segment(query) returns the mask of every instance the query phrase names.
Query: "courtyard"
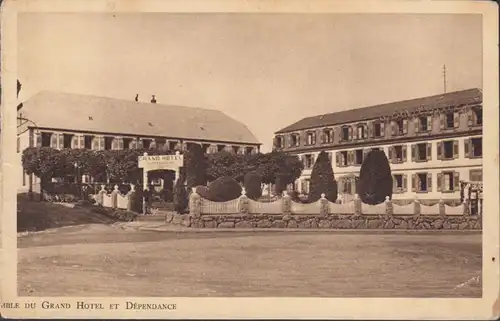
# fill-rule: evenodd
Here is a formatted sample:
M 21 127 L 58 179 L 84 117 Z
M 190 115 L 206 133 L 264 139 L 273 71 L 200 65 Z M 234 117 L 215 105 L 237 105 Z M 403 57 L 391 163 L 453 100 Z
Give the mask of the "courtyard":
M 87 224 L 59 228 L 31 234 L 20 235 L 18 239 L 18 291 L 21 296 L 119 296 L 250 297 L 268 296 L 290 297 L 481 297 L 481 233 L 433 232 L 378 233 L 373 231 L 348 232 L 344 231 L 306 232 L 275 231 L 251 232 L 245 231 L 165 232 L 132 230 L 104 224 Z

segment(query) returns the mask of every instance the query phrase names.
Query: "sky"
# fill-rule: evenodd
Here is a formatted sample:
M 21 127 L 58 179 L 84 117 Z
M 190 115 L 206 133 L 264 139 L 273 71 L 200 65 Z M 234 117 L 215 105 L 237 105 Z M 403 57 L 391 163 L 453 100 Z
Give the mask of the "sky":
M 99 13 L 22 13 L 18 21 L 18 74 L 23 87 L 19 98 L 24 101 L 41 90 L 50 90 L 133 100 L 137 93 L 142 101 L 149 101 L 153 93 L 159 103 L 217 109 L 246 124 L 262 144 L 262 151 L 269 151 L 272 146 L 273 133 L 305 117 L 383 103 L 439 94 L 444 92 L 443 65 L 446 65 L 447 92 L 482 87 L 482 28 L 480 15 L 453 14 L 245 14 Z

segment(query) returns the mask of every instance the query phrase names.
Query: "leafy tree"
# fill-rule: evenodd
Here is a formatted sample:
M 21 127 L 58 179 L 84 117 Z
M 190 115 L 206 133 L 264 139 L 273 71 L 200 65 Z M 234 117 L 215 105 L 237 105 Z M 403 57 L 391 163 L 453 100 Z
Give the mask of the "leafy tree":
M 207 161 L 203 150 L 201 146 L 197 144 L 193 144 L 190 148 L 184 155 L 184 165 L 186 173 L 186 182 L 188 190 L 191 191 L 191 188 L 200 185 L 205 185 L 207 180 L 206 178 L 207 166 Z
M 221 177 L 228 177 L 226 176 L 233 177 L 235 165 L 238 159 L 237 159 L 236 155 L 225 151 L 214 153 L 208 155 L 207 178 L 209 181 L 213 181 Z
M 330 202 L 335 202 L 337 198 L 337 183 L 336 183 L 331 163 L 327 153 L 323 151 L 319 154 L 315 163 L 311 174 L 310 187 L 310 192 L 308 196 L 308 202 L 316 202 L 321 198 L 321 194 L 325 192 L 325 196 Z
M 261 186 L 261 177 L 258 173 L 254 172 L 248 172 L 244 177 L 244 184 L 246 192 L 247 197 L 251 199 L 256 200 L 261 197 L 262 193 Z
M 392 188 L 393 183 L 390 166 L 387 158 L 384 152 L 379 150 L 371 150 L 366 156 L 361 167 L 359 179 L 356 185 L 357 192 L 362 202 L 366 204 L 375 205 L 382 203 L 385 201 L 386 196 L 392 197 Z

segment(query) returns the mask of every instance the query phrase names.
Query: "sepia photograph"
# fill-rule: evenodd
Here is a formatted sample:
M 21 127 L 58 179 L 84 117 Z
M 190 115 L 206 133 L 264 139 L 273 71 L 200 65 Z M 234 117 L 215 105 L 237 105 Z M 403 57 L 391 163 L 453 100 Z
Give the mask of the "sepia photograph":
M 58 312 L 109 313 L 108 309 L 136 313 L 186 313 L 191 299 L 223 299 L 237 311 L 239 304 L 230 300 L 274 298 L 291 309 L 288 299 L 382 299 L 388 308 L 395 299 L 465 299 L 482 304 L 482 315 L 498 315 L 498 308 L 491 307 L 498 292 L 498 262 L 491 253 L 498 253 L 498 82 L 487 66 L 485 46 L 496 47 L 498 38 L 486 40 L 485 11 L 492 12 L 497 23 L 496 6 L 458 6 L 436 12 L 374 12 L 329 10 L 217 10 L 156 10 L 123 9 L 118 1 L 100 10 L 23 10 L 17 7 L 11 25 L 2 18 L 2 261 L 2 269 L 16 278 L 2 283 L 3 302 L 2 315 Z M 333 315 L 339 304 L 321 308 Z M 451 317 L 457 301 L 445 307 Z M 258 315 L 269 318 L 263 305 Z M 9 39 L 7 27 L 16 24 Z M 434 300 L 432 314 L 441 306 Z

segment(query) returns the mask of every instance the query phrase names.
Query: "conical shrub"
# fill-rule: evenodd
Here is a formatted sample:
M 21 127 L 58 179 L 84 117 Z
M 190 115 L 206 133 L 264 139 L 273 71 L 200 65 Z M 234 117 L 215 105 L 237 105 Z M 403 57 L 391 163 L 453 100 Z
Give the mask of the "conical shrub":
M 384 152 L 379 150 L 372 150 L 366 156 L 360 170 L 360 175 L 356 185 L 356 189 L 360 199 L 363 203 L 371 205 L 376 205 L 384 202 L 386 197 L 392 198 L 393 179 L 392 178 L 390 166 L 387 158 Z
M 308 197 L 308 202 L 316 202 L 321 198 L 321 194 L 325 192 L 325 196 L 330 202 L 335 202 L 337 198 L 337 183 L 335 179 L 331 162 L 326 152 L 322 151 L 318 156 L 313 168 L 311 175 L 310 184 L 310 189 Z

